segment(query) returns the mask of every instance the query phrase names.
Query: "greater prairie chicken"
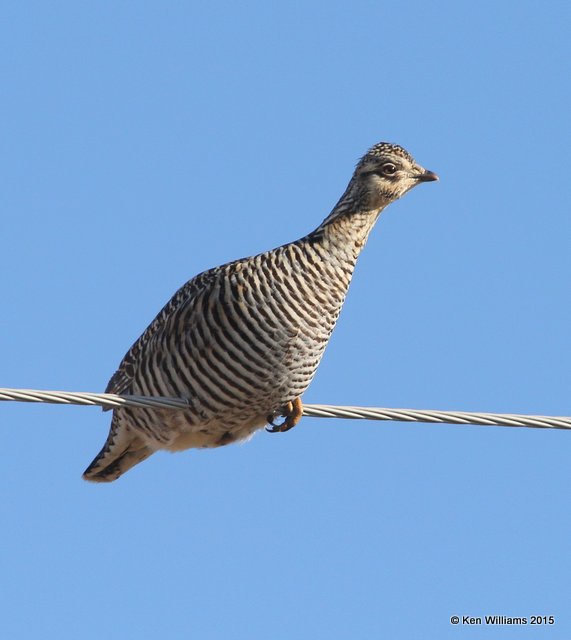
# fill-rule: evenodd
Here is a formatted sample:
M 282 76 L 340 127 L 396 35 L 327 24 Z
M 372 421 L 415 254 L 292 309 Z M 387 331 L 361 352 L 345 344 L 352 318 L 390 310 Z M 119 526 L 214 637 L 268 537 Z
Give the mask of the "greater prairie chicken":
M 179 289 L 124 357 L 105 390 L 109 393 L 175 397 L 188 400 L 188 411 L 123 407 L 114 409 L 109 435 L 104 447 L 84 473 L 84 479 L 97 482 L 111 482 L 159 449 L 177 451 L 189 448 L 217 447 L 248 438 L 257 430 L 270 422 L 273 431 L 284 431 L 296 425 L 302 414 L 301 396 L 311 382 L 340 313 L 359 254 L 382 210 L 419 183 L 438 180 L 435 174 L 419 166 L 407 151 L 395 144 L 379 143 L 372 147 L 358 163 L 349 185 L 334 209 L 315 230 L 300 239 L 267 252 L 210 269 L 196 276 Z M 280 424 L 273 423 L 280 415 L 286 419 Z

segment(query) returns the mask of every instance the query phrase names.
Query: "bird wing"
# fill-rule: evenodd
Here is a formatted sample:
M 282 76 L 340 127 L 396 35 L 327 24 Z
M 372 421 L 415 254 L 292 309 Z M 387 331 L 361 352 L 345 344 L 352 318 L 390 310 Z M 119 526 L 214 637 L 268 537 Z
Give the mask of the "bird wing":
M 168 321 L 180 309 L 195 297 L 206 290 L 223 270 L 235 263 L 233 263 L 205 271 L 190 280 L 179 289 L 161 310 L 155 318 L 135 343 L 131 347 L 122 360 L 117 370 L 111 378 L 106 388 L 105 393 L 121 394 L 129 391 L 141 354 L 145 352 L 148 344 L 154 337 L 161 333 Z

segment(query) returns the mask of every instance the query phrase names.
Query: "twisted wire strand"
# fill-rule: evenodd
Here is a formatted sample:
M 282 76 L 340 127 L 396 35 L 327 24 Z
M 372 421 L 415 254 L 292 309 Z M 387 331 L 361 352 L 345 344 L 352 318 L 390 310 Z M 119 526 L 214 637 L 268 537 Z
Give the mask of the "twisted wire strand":
M 308 417 L 354 419 L 473 425 L 522 427 L 561 429 L 571 429 L 571 417 L 453 411 L 403 409 L 305 404 L 303 414 Z M 14 401 L 95 406 L 101 406 L 106 409 L 124 406 L 157 408 L 183 410 L 188 407 L 187 401 L 180 398 L 174 398 L 82 392 L 52 391 L 0 388 L 0 401 Z

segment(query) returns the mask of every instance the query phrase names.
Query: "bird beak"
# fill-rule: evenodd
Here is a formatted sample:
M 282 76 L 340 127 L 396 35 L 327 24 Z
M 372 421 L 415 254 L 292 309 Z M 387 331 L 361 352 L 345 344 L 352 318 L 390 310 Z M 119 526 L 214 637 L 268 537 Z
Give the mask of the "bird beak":
M 428 170 L 424 170 L 424 171 L 416 176 L 418 181 L 421 182 L 425 182 L 438 181 L 439 179 L 438 175 L 437 174 L 433 172 Z

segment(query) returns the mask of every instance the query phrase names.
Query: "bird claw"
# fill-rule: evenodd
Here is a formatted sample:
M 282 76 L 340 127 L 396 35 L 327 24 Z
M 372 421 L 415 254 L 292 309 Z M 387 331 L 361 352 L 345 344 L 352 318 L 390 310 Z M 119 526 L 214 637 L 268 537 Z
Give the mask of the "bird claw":
M 286 416 L 288 407 L 287 406 L 280 412 L 273 412 L 272 414 L 268 415 L 266 419 L 268 424 L 272 427 L 266 427 L 266 431 L 270 433 L 275 433 L 280 432 L 287 419 L 280 423 L 276 423 L 276 418 L 280 416 Z
M 273 428 L 266 427 L 267 432 L 272 433 L 285 432 L 297 425 L 301 418 L 303 413 L 303 406 L 300 398 L 296 398 L 293 402 L 288 402 L 281 411 L 271 414 L 267 417 L 267 421 Z M 279 416 L 285 417 L 285 420 L 281 424 L 277 424 L 273 421 Z
M 285 419 L 283 423 L 277 424 L 274 422 L 268 419 L 268 424 L 272 426 L 270 427 L 266 427 L 266 431 L 269 433 L 277 433 L 282 431 L 282 428 L 285 423 Z M 272 416 L 268 416 L 268 418 L 270 417 Z

